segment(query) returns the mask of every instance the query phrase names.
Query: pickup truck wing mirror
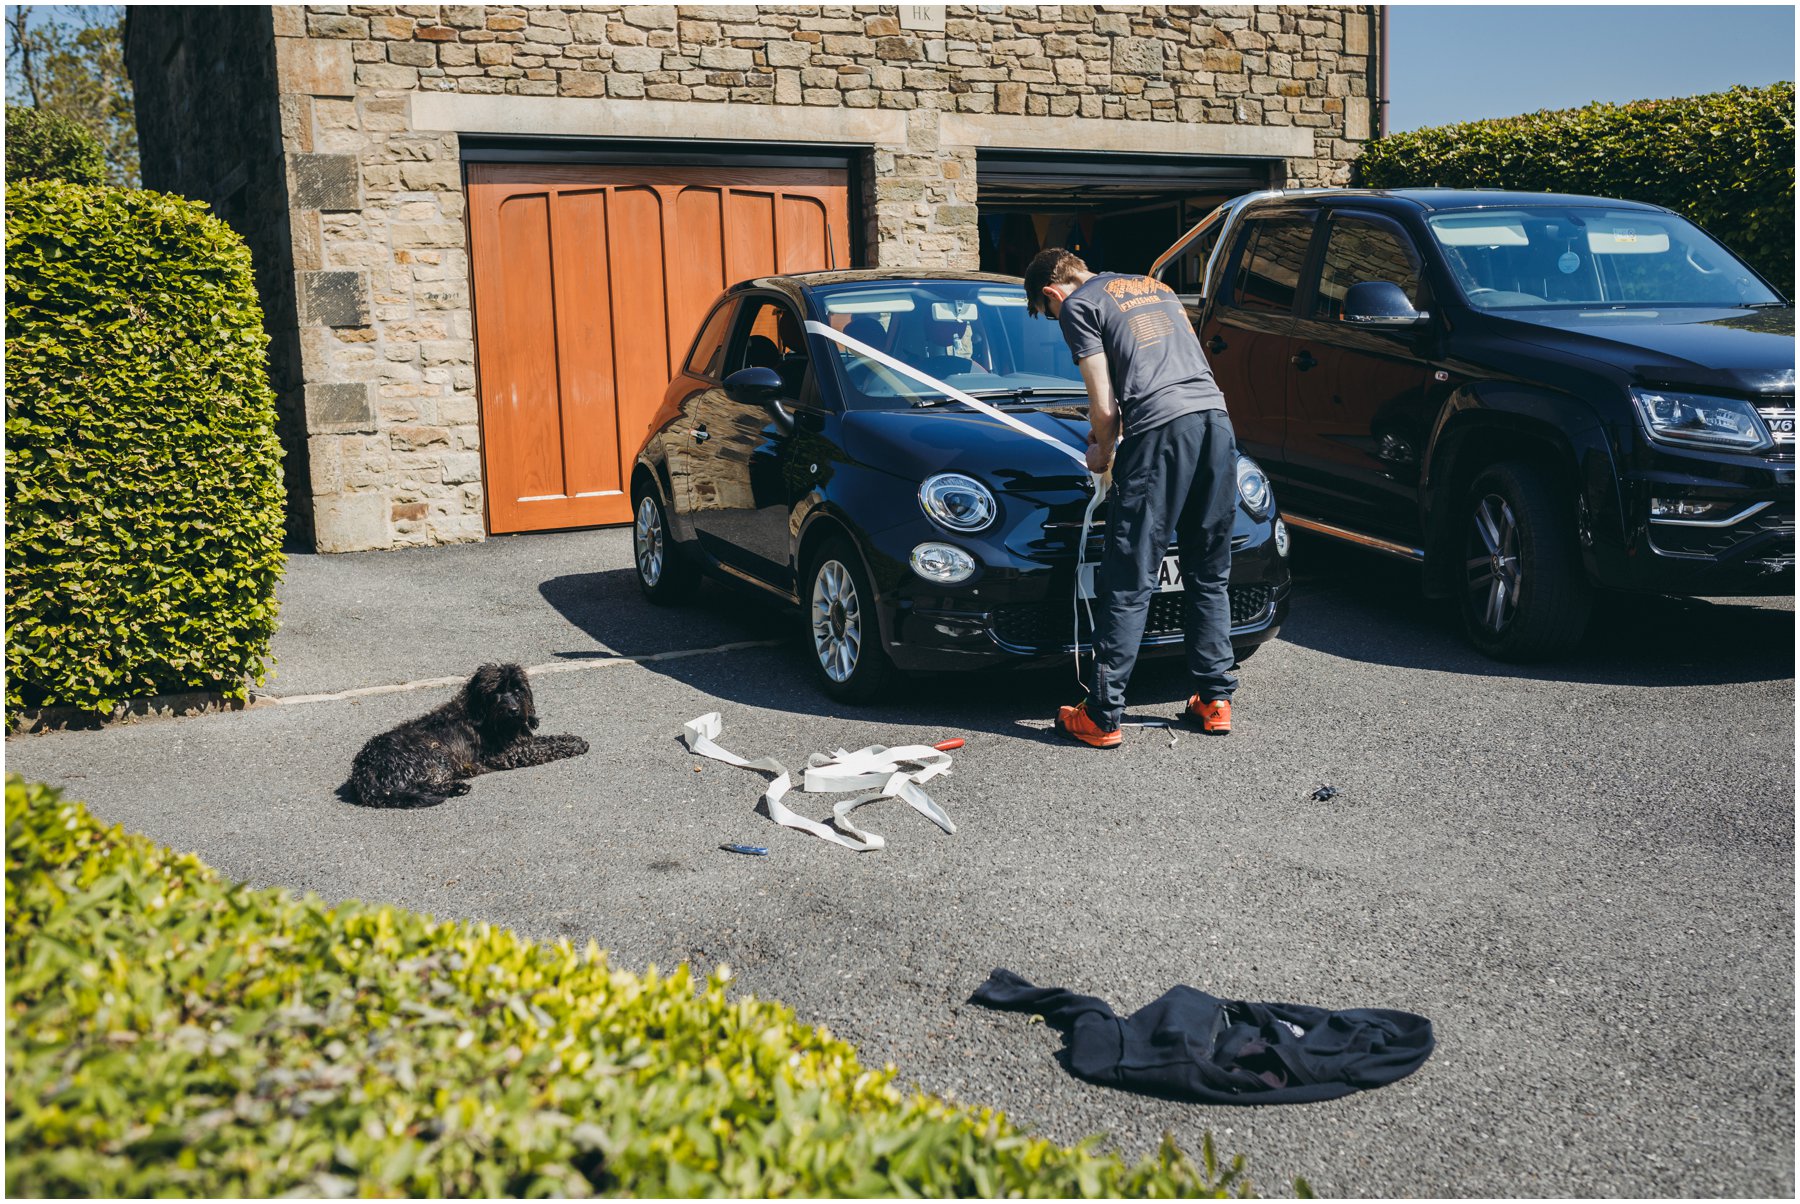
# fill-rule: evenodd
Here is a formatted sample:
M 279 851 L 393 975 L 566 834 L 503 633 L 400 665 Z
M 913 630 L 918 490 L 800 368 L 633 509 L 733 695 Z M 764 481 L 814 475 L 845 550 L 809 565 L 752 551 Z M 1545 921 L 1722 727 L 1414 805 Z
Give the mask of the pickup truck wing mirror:
M 1415 310 L 1405 293 L 1397 284 L 1385 281 L 1373 281 L 1352 285 L 1345 294 L 1342 313 L 1342 321 L 1358 326 L 1396 328 L 1411 327 L 1427 322 L 1430 313 Z

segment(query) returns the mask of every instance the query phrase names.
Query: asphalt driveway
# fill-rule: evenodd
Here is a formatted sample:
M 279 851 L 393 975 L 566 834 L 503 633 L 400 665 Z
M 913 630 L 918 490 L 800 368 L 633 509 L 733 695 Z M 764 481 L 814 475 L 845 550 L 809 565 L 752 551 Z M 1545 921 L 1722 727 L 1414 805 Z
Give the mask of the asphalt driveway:
M 1047 717 L 1074 693 L 1068 673 L 916 681 L 882 706 L 840 708 L 812 688 L 791 622 L 718 589 L 686 611 L 655 611 L 637 597 L 624 530 L 498 539 L 482 545 L 337 557 L 296 556 L 289 567 L 271 694 L 291 701 L 242 712 L 7 740 L 7 768 L 63 786 L 98 812 L 246 879 L 597 941 L 626 966 L 731 963 L 743 990 L 785 1001 L 923 1088 L 1002 1108 L 1060 1141 L 1100 1131 L 1136 1157 L 1168 1131 L 1191 1150 L 1209 1127 L 1270 1195 L 1302 1173 L 1325 1195 L 1792 1195 L 1794 1191 L 1794 630 L 1792 602 L 1644 600 L 1614 607 L 1573 662 L 1529 671 L 1482 661 L 1417 593 L 1409 570 L 1306 541 L 1296 547 L 1299 583 L 1285 637 L 1245 664 L 1237 733 L 1224 741 L 1135 729 L 1119 753 L 1058 743 Z M 1054 1032 L 964 1003 L 994 966 L 1137 1008 L 1182 981 L 1228 997 L 1414 1010 L 1435 1021 L 1440 1048 L 1419 1073 L 1390 1087 L 1331 1103 L 1283 1108 L 1210 1109 L 1083 1085 L 1056 1064 Z M 360 742 L 448 696 L 441 684 L 493 659 L 531 664 L 546 732 L 576 731 L 595 745 L 590 756 L 477 780 L 471 794 L 426 812 L 367 812 L 335 797 Z M 762 777 L 689 755 L 676 740 L 683 722 L 719 709 L 726 748 L 803 763 L 809 751 L 965 737 L 952 774 L 929 788 L 960 827 L 951 837 L 893 801 L 857 813 L 890 847 L 861 856 L 770 824 L 753 812 Z M 1134 685 L 1131 718 L 1171 716 L 1184 695 L 1180 672 L 1152 663 Z M 767 859 L 718 852 L 730 840 L 771 846 Z M 1308 797 L 1324 781 L 1343 792 L 1326 804 Z

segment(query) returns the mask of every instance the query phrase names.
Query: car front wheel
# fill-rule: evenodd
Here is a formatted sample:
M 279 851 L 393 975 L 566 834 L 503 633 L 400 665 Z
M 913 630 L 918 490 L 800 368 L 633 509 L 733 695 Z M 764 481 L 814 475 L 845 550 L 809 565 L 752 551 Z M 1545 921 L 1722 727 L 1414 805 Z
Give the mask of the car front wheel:
M 1584 636 L 1592 606 L 1592 592 L 1580 562 L 1573 503 L 1541 467 L 1517 460 L 1489 467 L 1474 481 L 1464 511 L 1464 583 L 1462 609 L 1465 629 L 1478 650 L 1497 659 L 1519 662 L 1546 659 L 1572 651 Z
M 893 667 L 882 646 L 874 595 L 855 549 L 844 539 L 832 539 L 811 559 L 805 596 L 808 640 L 812 663 L 827 694 L 842 701 L 860 703 L 872 700 L 885 689 L 893 677 Z

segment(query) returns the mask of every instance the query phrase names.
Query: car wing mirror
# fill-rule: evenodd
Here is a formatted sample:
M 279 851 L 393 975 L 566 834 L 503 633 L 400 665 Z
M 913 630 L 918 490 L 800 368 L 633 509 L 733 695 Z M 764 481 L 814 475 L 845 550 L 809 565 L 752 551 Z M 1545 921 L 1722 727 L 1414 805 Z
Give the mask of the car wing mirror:
M 723 382 L 726 395 L 739 404 L 759 406 L 769 411 L 777 427 L 784 433 L 791 433 L 795 425 L 792 414 L 781 404 L 780 394 L 785 385 L 779 373 L 769 367 L 748 367 L 728 375 Z
M 1429 320 L 1430 313 L 1416 310 L 1404 291 L 1396 284 L 1384 280 L 1354 284 L 1345 293 L 1341 320 L 1352 325 L 1380 328 L 1402 328 L 1416 326 Z

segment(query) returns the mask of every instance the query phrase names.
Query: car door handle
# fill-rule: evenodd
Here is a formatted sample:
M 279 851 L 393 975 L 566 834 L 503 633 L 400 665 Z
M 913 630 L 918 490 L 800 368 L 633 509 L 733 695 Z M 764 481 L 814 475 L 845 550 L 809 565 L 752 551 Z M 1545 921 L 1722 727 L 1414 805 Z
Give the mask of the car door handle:
M 692 433 L 692 437 L 695 442 L 704 442 L 711 436 L 704 425 L 695 427 Z
M 1303 350 L 1290 358 L 1290 362 L 1301 371 L 1306 371 L 1317 365 L 1318 361 L 1307 351 Z
M 1215 335 L 1206 343 L 1206 348 L 1210 353 L 1217 354 L 1227 349 L 1228 345 L 1221 337 Z

